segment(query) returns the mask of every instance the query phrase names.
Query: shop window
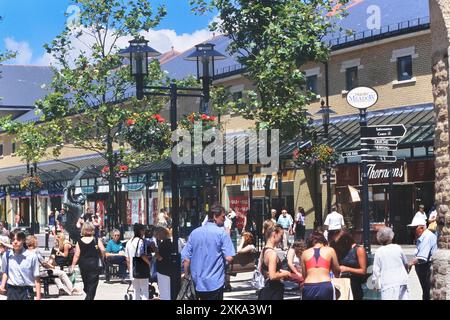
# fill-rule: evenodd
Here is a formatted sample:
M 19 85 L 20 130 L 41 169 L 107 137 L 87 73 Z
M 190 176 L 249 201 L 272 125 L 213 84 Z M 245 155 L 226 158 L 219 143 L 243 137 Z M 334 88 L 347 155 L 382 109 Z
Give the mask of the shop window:
M 397 77 L 398 81 L 410 80 L 412 77 L 412 57 L 413 56 L 409 55 L 408 56 L 398 57 L 397 60 Z
M 0 144 L 0 157 L 3 157 L 3 144 Z
M 354 88 L 358 86 L 358 68 L 356 65 L 355 67 L 351 67 L 346 69 L 346 90 L 349 91 Z
M 11 150 L 11 155 L 15 155 L 16 151 L 16 142 L 12 142 L 11 148 L 12 152 Z

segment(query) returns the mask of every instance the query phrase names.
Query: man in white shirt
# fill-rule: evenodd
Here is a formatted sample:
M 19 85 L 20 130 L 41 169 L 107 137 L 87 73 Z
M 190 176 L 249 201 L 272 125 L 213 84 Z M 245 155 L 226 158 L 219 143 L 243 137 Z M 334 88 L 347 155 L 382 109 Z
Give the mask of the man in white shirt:
M 324 225 L 327 231 L 327 240 L 329 241 L 333 239 L 334 235 L 336 235 L 345 225 L 343 215 L 337 212 L 337 208 L 336 206 L 332 206 L 331 210 L 332 212 L 327 215 L 325 220 Z
M 425 212 L 425 208 L 423 204 L 419 205 L 419 211 L 417 211 L 414 217 L 415 218 L 420 218 L 426 221 L 428 220 Z

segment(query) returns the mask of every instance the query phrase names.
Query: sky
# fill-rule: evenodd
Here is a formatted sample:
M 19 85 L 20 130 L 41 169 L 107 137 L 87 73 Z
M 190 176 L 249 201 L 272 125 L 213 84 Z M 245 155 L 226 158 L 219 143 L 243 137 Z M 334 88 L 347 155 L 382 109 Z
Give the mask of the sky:
M 0 0 L 0 16 L 4 17 L 0 25 L 0 53 L 7 49 L 18 52 L 18 56 L 13 60 L 5 63 L 27 65 L 48 65 L 51 60 L 44 50 L 43 45 L 52 41 L 63 29 L 69 18 L 63 14 L 68 13 L 70 17 L 76 14 L 71 0 Z M 153 6 L 160 3 L 165 4 L 167 9 L 167 14 L 159 26 L 146 36 L 150 46 L 163 53 L 169 51 L 173 45 L 175 51 L 183 51 L 212 37 L 212 33 L 208 29 L 208 24 L 215 18 L 213 13 L 203 16 L 194 15 L 190 9 L 189 0 L 150 0 Z

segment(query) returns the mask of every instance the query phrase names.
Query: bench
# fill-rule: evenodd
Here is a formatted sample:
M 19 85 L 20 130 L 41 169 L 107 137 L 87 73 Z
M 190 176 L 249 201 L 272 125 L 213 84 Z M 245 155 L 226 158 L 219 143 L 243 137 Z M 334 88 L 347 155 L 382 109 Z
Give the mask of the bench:
M 43 297 L 45 298 L 49 298 L 50 297 L 49 290 L 49 285 L 51 284 L 55 284 L 54 279 L 59 277 L 52 274 L 48 274 L 48 275 L 39 277 L 44 289 L 44 293 Z M 59 291 L 58 289 L 57 297 L 59 297 Z

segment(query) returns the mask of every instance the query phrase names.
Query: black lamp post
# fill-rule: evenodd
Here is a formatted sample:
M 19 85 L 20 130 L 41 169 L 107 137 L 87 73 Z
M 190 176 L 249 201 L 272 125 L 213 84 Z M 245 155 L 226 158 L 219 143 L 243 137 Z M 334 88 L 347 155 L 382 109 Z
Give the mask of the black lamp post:
M 148 58 L 160 56 L 159 52 L 148 46 L 148 41 L 141 38 L 129 41 L 130 45 L 127 49 L 119 51 L 120 55 L 130 59 L 130 69 L 131 75 L 135 77 L 136 83 L 136 96 L 138 100 L 143 99 L 145 95 L 152 96 L 170 96 L 170 114 L 171 132 L 177 131 L 177 97 L 199 97 L 204 99 L 204 106 L 206 113 L 209 100 L 209 85 L 214 76 L 214 60 L 226 58 L 213 49 L 215 45 L 209 44 L 197 45 L 195 52 L 187 57 L 186 60 L 197 60 L 197 75 L 199 80 L 203 79 L 203 88 L 198 88 L 178 87 L 176 83 L 171 83 L 169 87 L 159 86 L 144 86 L 144 79 L 148 74 Z M 178 169 L 176 164 L 172 160 L 171 164 L 170 181 L 172 193 L 172 233 L 173 237 L 172 250 L 172 261 L 175 271 L 171 278 L 171 299 L 175 301 L 180 287 L 181 273 L 181 258 L 178 252 L 179 228 L 179 200 L 178 177 Z M 194 93 L 179 93 L 179 91 L 194 91 Z M 176 146 L 174 141 L 172 147 Z
M 226 57 L 214 49 L 215 44 L 207 43 L 195 45 L 196 50 L 185 58 L 185 60 L 192 61 L 196 61 L 197 67 L 197 78 L 199 81 L 202 80 L 203 92 L 204 93 L 203 102 L 201 103 L 200 112 L 202 113 L 209 114 L 210 86 L 215 74 L 215 60 L 221 60 L 226 59 Z
M 324 129 L 324 138 L 327 139 L 329 138 L 329 130 L 330 118 L 330 114 L 335 114 L 336 112 L 332 111 L 330 107 L 327 100 L 327 104 L 322 98 L 321 103 L 321 110 L 320 110 L 315 114 L 318 115 L 322 115 L 322 122 Z M 331 193 L 331 164 L 327 163 L 325 168 L 327 181 L 326 180 L 327 192 L 327 213 L 331 213 L 331 204 L 332 200 Z M 328 101 L 328 96 L 327 99 Z

